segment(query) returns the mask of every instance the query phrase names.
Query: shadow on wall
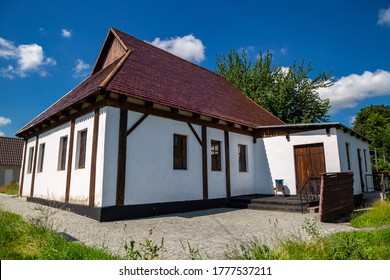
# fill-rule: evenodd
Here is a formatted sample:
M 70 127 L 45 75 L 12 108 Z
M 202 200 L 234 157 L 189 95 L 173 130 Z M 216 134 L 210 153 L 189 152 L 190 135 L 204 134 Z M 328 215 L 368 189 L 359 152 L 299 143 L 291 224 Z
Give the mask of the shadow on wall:
M 259 164 L 256 171 L 257 171 L 256 181 L 257 191 L 260 194 L 274 194 L 275 192 L 274 187 L 274 183 L 272 179 L 269 163 L 264 143 L 262 139 L 258 139 L 257 144 L 257 155 L 259 158 L 257 162 L 259 163 Z

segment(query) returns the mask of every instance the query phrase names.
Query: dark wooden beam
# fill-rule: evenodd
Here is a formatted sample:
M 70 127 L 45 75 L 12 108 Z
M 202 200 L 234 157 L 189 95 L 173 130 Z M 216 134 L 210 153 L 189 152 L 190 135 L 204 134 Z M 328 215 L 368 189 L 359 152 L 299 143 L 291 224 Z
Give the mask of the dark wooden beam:
M 241 125 L 243 126 L 240 127 L 244 130 L 248 130 L 248 126 Z
M 70 110 L 80 111 L 82 107 L 82 104 L 81 103 L 77 103 L 72 105 L 69 107 L 69 111 Z
M 89 95 L 86 99 L 85 97 L 85 102 L 91 104 L 97 103 L 96 102 L 96 96 L 94 95 L 90 96 Z
M 70 127 L 69 146 L 68 154 L 67 171 L 66 183 L 65 198 L 65 204 L 69 202 L 70 188 L 71 177 L 72 171 L 73 148 L 74 142 L 74 141 L 75 119 L 74 118 L 71 122 Z
M 202 127 L 202 167 L 203 187 L 203 199 L 206 200 L 208 199 L 208 177 L 207 158 L 207 128 L 204 124 Z
M 227 122 L 227 126 L 230 127 L 234 127 L 234 123 L 232 122 Z
M 149 114 L 144 114 L 131 128 L 127 130 L 126 136 L 129 136 L 142 122 L 146 119 Z
M 26 138 L 24 141 L 24 145 L 23 160 L 22 165 L 21 178 L 19 192 L 19 196 L 22 197 L 23 193 L 24 180 L 25 168 L 26 159 L 27 147 L 28 141 Z
M 217 118 L 212 118 L 212 123 L 219 123 L 219 119 Z
M 175 114 L 168 111 L 161 110 L 154 108 L 148 108 L 145 106 L 127 102 L 125 103 L 121 103 L 114 99 L 109 98 L 106 102 L 106 105 L 115 107 L 125 109 L 136 112 L 145 113 L 156 116 L 171 119 L 178 121 L 186 122 L 198 125 L 205 125 L 208 127 L 214 128 L 245 135 L 252 136 L 253 138 L 253 131 L 246 131 L 239 128 L 234 127 L 230 127 L 219 123 L 217 124 L 206 120 L 200 119 L 195 119 L 192 117 L 179 114 Z
M 117 173 L 116 196 L 116 206 L 123 206 L 124 204 L 125 189 L 126 177 L 126 165 L 127 137 L 127 133 L 128 111 L 125 109 L 121 109 L 120 112 L 119 128 L 118 143 L 118 148 L 117 169 Z
M 179 110 L 178 108 L 170 107 L 170 111 L 173 113 L 177 113 L 176 114 L 180 111 Z
M 231 190 L 230 171 L 230 156 L 229 137 L 229 133 L 230 132 L 226 131 L 224 133 L 225 152 L 225 165 L 226 183 L 226 194 L 227 198 L 230 198 L 231 196 Z
M 198 113 L 192 113 L 192 117 L 196 119 L 200 119 L 200 114 Z
M 145 101 L 145 106 L 148 108 L 152 108 L 153 106 L 153 102 L 147 101 Z
M 203 143 L 199 136 L 195 130 L 191 123 L 187 123 L 192 132 L 197 140 L 202 147 L 203 145 Z
M 92 146 L 91 165 L 90 176 L 89 197 L 89 206 L 94 206 L 95 202 L 95 194 L 96 172 L 96 165 L 97 155 L 98 141 L 99 121 L 100 113 L 100 109 L 95 109 L 94 118 L 93 132 L 92 141 Z
M 50 117 L 50 118 L 54 120 L 57 119 L 57 121 L 53 123 L 49 126 L 39 129 L 36 129 L 32 128 L 27 130 L 20 135 L 18 135 L 29 139 L 39 134 L 41 134 L 66 123 L 71 121 L 73 119 L 78 118 L 82 116 L 92 112 L 97 108 L 101 108 L 106 105 L 106 101 L 104 100 L 100 100 L 91 106 L 84 108 L 81 110 L 61 119 L 59 119 L 59 115 L 65 116 L 62 112 L 57 115 Z
M 36 136 L 36 137 L 34 153 L 33 165 L 32 176 L 31 182 L 30 197 L 33 197 L 34 191 L 35 179 L 36 171 L 36 167 L 37 159 L 38 149 L 39 135 Z

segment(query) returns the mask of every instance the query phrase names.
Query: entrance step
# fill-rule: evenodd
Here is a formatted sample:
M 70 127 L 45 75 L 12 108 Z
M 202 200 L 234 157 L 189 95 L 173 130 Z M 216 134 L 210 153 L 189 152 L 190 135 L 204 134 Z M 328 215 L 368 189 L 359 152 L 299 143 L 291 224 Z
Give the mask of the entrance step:
M 265 210 L 278 211 L 297 212 L 301 212 L 302 210 L 300 198 L 296 196 L 285 196 L 287 197 L 279 196 L 255 195 L 247 195 L 243 196 L 232 197 L 229 201 L 227 207 L 243 209 Z M 305 213 L 309 205 L 305 204 L 303 209 Z

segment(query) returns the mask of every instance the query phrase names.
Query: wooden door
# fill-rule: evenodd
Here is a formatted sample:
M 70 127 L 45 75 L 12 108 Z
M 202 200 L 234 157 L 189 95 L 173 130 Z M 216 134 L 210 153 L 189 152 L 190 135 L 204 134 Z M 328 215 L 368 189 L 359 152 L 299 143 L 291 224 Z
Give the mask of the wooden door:
M 295 168 L 296 177 L 297 195 L 301 189 L 309 176 L 320 176 L 321 173 L 325 173 L 326 169 L 324 151 L 323 143 L 313 144 L 308 145 L 294 146 Z

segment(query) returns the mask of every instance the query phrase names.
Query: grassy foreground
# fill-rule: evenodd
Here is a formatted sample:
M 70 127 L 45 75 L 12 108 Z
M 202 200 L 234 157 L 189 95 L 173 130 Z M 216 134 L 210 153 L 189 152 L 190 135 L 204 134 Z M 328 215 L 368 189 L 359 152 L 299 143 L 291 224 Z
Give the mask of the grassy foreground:
M 304 238 L 299 234 L 281 237 L 277 238 L 272 247 L 258 239 L 254 239 L 250 242 L 240 244 L 238 247 L 229 247 L 225 255 L 225 259 L 286 260 L 390 260 L 390 229 L 383 229 L 364 231 L 360 230 L 345 232 L 339 232 L 331 235 L 321 236 L 317 226 L 318 220 L 306 220 L 302 228 L 311 239 Z M 119 259 L 120 257 L 112 255 L 101 249 L 87 246 L 77 242 L 70 242 L 52 230 L 50 219 L 50 213 L 46 213 L 39 219 L 28 222 L 18 215 L 0 209 L 0 259 L 34 259 L 57 260 L 106 260 Z M 352 219 L 351 224 L 360 227 L 390 225 L 390 202 L 379 202 L 374 204 L 372 209 Z M 125 244 L 127 254 L 126 259 L 158 259 L 163 247 L 163 239 L 160 246 L 156 245 L 152 240 L 147 240 L 143 243 L 136 244 L 133 240 Z M 188 244 L 187 254 L 189 259 L 201 259 L 202 257 L 198 249 Z
M 115 259 L 117 258 L 109 254 L 104 250 L 91 247 L 75 242 L 69 242 L 64 238 L 52 231 L 32 224 L 27 222 L 20 216 L 6 211 L 0 210 L 0 260 L 9 259 L 30 260 L 34 259 L 49 260 L 98 260 Z
M 17 195 L 19 191 L 19 185 L 16 183 L 11 183 L 11 184 L 3 186 L 0 187 L 0 193 L 6 194 L 9 195 Z
M 390 201 L 378 201 L 373 204 L 372 209 L 360 215 L 355 216 L 350 222 L 351 226 L 358 228 L 370 227 L 390 225 Z

